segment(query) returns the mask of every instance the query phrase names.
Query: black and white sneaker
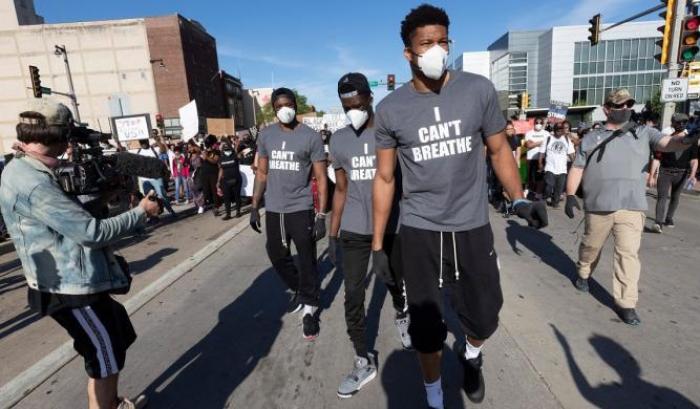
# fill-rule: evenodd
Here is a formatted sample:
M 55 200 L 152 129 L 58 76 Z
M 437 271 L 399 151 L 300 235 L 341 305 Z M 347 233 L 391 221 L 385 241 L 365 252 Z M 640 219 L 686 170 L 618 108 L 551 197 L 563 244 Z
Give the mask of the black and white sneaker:
M 298 293 L 295 292 L 291 297 L 287 308 L 287 312 L 290 313 L 295 313 L 300 312 L 304 305 L 299 302 Z
M 309 313 L 305 313 L 302 319 L 303 338 L 308 341 L 312 341 L 316 339 L 320 332 L 320 321 L 315 314 Z
M 406 312 L 397 312 L 395 319 L 395 325 L 397 329 L 401 343 L 403 348 L 408 350 L 412 349 L 412 344 L 410 336 L 408 330 L 410 323 L 410 315 Z
M 666 219 L 665 224 L 664 222 L 665 227 L 672 228 L 676 227 L 675 226 L 673 219 Z
M 466 345 L 463 345 L 459 352 L 459 357 L 463 367 L 463 372 L 464 374 L 462 387 L 466 394 L 469 400 L 475 403 L 479 403 L 483 401 L 485 396 L 485 385 L 482 371 L 483 359 L 483 355 L 480 353 L 478 357 L 471 359 L 465 359 L 465 351 Z

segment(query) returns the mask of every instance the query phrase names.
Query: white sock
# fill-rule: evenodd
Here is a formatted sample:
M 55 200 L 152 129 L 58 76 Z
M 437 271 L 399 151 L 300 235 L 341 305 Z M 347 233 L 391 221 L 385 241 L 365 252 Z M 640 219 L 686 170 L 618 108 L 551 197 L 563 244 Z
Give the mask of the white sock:
M 482 346 L 476 347 L 470 344 L 468 340 L 466 340 L 466 346 L 464 355 L 466 359 L 473 359 L 478 357 L 481 351 Z
M 301 315 L 311 314 L 311 315 L 315 314 L 317 307 L 315 307 L 308 305 L 304 304 L 303 310 L 303 314 Z
M 441 384 L 441 378 L 438 378 L 435 382 L 431 383 L 424 383 L 426 391 L 427 399 L 429 406 L 436 409 L 444 409 L 443 400 L 443 392 Z

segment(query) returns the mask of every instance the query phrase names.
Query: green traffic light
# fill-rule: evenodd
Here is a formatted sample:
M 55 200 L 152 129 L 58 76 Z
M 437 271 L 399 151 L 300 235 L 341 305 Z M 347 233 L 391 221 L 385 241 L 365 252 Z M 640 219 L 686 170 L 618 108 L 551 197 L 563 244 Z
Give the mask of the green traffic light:
M 682 51 L 681 56 L 681 60 L 685 62 L 691 62 L 693 61 L 700 50 L 696 45 L 695 47 L 691 47 L 686 49 Z

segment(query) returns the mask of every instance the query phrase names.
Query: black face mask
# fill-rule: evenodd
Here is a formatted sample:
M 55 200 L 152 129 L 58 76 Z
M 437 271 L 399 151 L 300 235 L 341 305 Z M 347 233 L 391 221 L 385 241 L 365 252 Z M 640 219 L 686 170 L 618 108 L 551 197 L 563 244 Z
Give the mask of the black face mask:
M 607 116 L 608 122 L 615 124 L 622 124 L 627 122 L 631 119 L 632 111 L 631 109 L 611 109 Z

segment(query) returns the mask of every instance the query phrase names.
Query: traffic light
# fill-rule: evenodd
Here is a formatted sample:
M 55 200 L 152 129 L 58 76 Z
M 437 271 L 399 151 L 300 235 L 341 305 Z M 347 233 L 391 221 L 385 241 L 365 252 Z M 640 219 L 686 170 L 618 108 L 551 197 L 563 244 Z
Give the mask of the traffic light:
M 694 61 L 696 56 L 700 50 L 698 46 L 698 40 L 699 34 L 698 30 L 700 27 L 700 18 L 696 15 L 690 15 L 684 19 L 681 32 L 681 38 L 678 58 L 678 62 L 682 64 Z
M 393 91 L 395 88 L 395 75 L 393 74 L 388 74 L 387 77 L 387 90 L 389 91 Z
M 164 127 L 164 119 L 162 115 L 163 114 L 157 113 L 155 116 L 157 129 L 158 128 L 162 130 Z
M 33 94 L 35 98 L 42 98 L 42 89 L 39 70 L 36 66 L 31 66 L 30 64 L 29 69 Z
M 591 33 L 588 38 L 591 46 L 597 45 L 599 41 L 600 34 L 601 16 L 600 14 L 595 14 L 589 21 L 591 27 L 587 30 Z
M 525 109 L 529 108 L 529 95 L 526 91 L 517 95 L 517 105 L 519 109 Z
M 666 10 L 658 15 L 664 20 L 664 25 L 657 28 L 662 34 L 662 38 L 655 43 L 657 44 L 662 51 L 654 57 L 663 65 L 668 64 L 671 45 L 672 28 L 675 15 L 675 5 L 677 0 L 662 0 L 662 2 L 666 4 Z

